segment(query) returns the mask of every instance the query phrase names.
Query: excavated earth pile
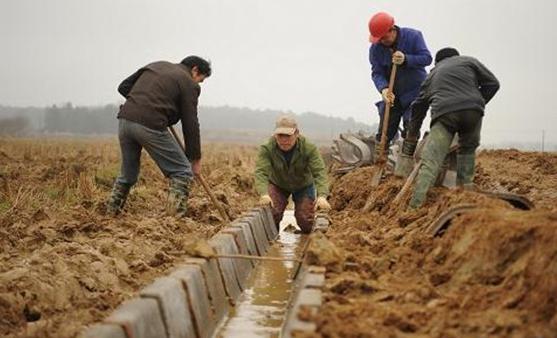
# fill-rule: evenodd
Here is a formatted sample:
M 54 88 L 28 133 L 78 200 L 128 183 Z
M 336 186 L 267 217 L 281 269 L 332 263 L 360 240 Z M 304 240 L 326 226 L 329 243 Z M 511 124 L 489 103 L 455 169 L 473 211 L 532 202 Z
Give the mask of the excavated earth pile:
M 330 264 L 327 272 L 324 305 L 315 319 L 318 324 L 317 336 L 332 337 L 554 337 L 557 330 L 557 223 L 557 154 L 525 153 L 513 150 L 481 151 L 475 183 L 484 190 L 505 191 L 524 194 L 537 206 L 533 211 L 516 210 L 508 202 L 475 192 L 437 188 L 430 192 L 426 205 L 421 209 L 409 212 L 389 204 L 403 184 L 402 180 L 390 176 L 374 191 L 369 187 L 375 168 L 360 168 L 334 180 L 332 192 L 332 226 L 326 234 L 342 264 Z M 475 203 L 477 208 L 454 218 L 443 236 L 434 236 L 427 231 L 429 225 L 447 209 L 465 203 Z M 371 193 L 372 210 L 366 214 L 360 211 Z
M 113 218 L 104 215 L 105 205 L 113 180 L 119 172 L 119 150 L 117 142 L 98 140 L 0 140 L 0 337 L 74 337 L 85 325 L 102 319 L 123 301 L 134 296 L 138 290 L 169 270 L 185 256 L 184 247 L 193 237 L 208 238 L 224 226 L 218 213 L 200 185 L 195 185 L 191 195 L 188 218 L 181 220 L 166 216 L 164 211 L 168 188 L 168 182 L 147 154 L 143 154 L 140 180 L 131 193 L 123 214 Z M 235 217 L 256 203 L 251 174 L 256 153 L 252 148 L 213 145 L 204 150 L 203 173 L 214 194 L 231 216 Z

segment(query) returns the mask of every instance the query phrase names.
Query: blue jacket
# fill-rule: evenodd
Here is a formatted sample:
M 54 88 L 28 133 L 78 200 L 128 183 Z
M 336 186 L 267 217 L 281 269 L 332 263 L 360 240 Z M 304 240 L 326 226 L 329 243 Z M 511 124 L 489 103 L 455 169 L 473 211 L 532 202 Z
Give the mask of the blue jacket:
M 421 32 L 414 29 L 401 27 L 399 30 L 396 45 L 396 49 L 405 54 L 405 60 L 404 64 L 398 67 L 393 91 L 396 97 L 405 111 L 404 115 L 407 120 L 410 116 L 410 105 L 417 96 L 421 85 L 427 75 L 425 67 L 431 64 L 432 57 L 426 45 Z M 369 60 L 371 65 L 372 71 L 371 77 L 376 87 L 379 92 L 388 87 L 392 61 L 392 51 L 390 47 L 386 47 L 379 43 L 370 45 L 369 54 Z M 384 101 L 376 102 L 381 116 L 384 110 Z

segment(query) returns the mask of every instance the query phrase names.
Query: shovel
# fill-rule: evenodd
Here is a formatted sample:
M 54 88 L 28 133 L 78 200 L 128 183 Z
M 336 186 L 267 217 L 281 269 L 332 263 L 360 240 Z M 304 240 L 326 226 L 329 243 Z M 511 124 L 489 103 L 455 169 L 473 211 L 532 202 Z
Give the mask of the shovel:
M 377 171 L 372 179 L 372 187 L 376 187 L 379 185 L 386 163 L 386 154 L 384 150 L 387 142 L 387 132 L 390 118 L 390 114 L 391 104 L 387 103 L 385 107 L 381 136 L 380 145 L 380 152 L 377 161 L 378 167 Z M 393 64 L 390 76 L 388 88 L 389 93 L 393 92 L 394 83 L 397 69 L 397 65 Z
M 293 258 L 273 257 L 266 257 L 250 255 L 236 254 L 218 254 L 209 244 L 206 240 L 201 239 L 194 242 L 186 246 L 185 249 L 185 253 L 193 257 L 206 258 L 204 259 L 219 258 L 244 259 L 252 260 L 269 261 L 294 261 L 292 262 L 302 263 L 302 259 Z
M 231 221 L 231 219 L 219 203 L 215 197 L 212 193 L 209 187 L 200 172 L 196 177 L 198 181 L 199 181 L 210 198 L 212 202 L 217 209 L 220 215 L 224 221 Z M 169 126 L 168 128 L 176 141 L 184 152 L 185 154 L 185 146 L 180 140 L 173 126 Z

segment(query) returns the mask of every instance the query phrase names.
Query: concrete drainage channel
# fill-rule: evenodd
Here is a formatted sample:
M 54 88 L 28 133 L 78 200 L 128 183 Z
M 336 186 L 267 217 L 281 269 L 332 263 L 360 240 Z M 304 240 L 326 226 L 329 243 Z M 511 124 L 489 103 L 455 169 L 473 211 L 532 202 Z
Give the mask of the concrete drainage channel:
M 298 313 L 315 312 L 321 304 L 321 289 L 324 283 L 324 269 L 289 261 L 261 261 L 226 258 L 209 259 L 188 258 L 169 275 L 159 278 L 139 292 L 139 296 L 123 303 L 101 323 L 93 325 L 81 334 L 81 338 L 156 338 L 257 337 L 289 337 L 295 332 L 313 332 L 316 324 L 304 320 Z M 283 231 L 279 235 L 269 208 L 254 208 L 210 238 L 209 243 L 218 254 L 236 254 L 266 256 L 277 256 L 285 258 L 301 258 L 306 247 L 307 237 Z M 316 230 L 326 231 L 330 221 L 319 214 L 316 218 Z M 284 224 L 293 219 L 292 212 L 286 211 Z

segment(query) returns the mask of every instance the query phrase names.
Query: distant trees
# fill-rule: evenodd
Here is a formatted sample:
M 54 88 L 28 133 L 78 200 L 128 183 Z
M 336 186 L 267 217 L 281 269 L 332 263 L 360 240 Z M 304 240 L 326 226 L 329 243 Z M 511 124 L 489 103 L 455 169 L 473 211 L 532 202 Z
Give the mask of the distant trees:
M 31 128 L 29 119 L 25 117 L 21 116 L 14 117 L 0 118 L 0 135 L 5 136 L 23 136 L 29 132 Z
M 80 134 L 104 134 L 115 133 L 117 129 L 116 117 L 117 111 L 116 105 L 107 105 L 100 107 L 75 107 L 70 103 L 60 107 L 54 105 L 45 109 L 44 122 L 44 131 L 51 133 L 58 133 L 62 132 Z
M 74 106 L 71 102 L 61 105 L 53 105 L 45 108 L 31 107 L 18 107 L 0 106 L 0 134 L 23 135 L 33 133 L 44 133 L 48 134 L 63 133 L 79 135 L 104 134 L 117 134 L 118 123 L 116 117 L 119 108 L 115 103 L 103 106 Z M 269 109 L 263 110 L 255 110 L 247 108 L 223 106 L 214 107 L 200 106 L 199 111 L 199 118 L 202 131 L 205 135 L 217 135 L 219 140 L 224 138 L 242 134 L 249 135 L 251 139 L 259 140 L 270 135 L 274 127 L 275 118 L 283 112 Z M 302 133 L 311 137 L 317 136 L 330 139 L 342 132 L 363 130 L 368 131 L 374 130 L 371 126 L 357 122 L 353 118 L 344 119 L 307 112 L 296 116 Z

